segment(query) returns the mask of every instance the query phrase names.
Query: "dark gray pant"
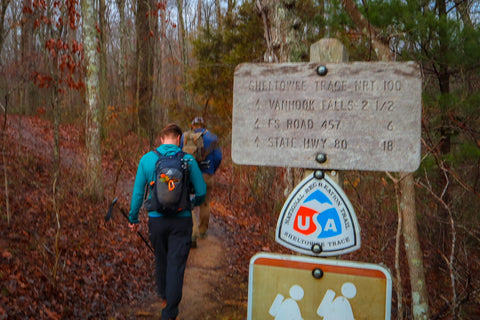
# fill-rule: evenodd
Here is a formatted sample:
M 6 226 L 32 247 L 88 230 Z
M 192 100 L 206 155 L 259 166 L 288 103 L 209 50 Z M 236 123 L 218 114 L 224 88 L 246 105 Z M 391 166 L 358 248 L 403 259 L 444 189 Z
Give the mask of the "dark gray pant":
M 156 288 L 158 296 L 167 300 L 167 307 L 162 310 L 162 319 L 175 319 L 178 314 L 178 309 L 182 296 L 184 274 L 191 243 L 192 225 L 192 217 L 149 217 L 149 226 L 150 240 L 155 252 L 155 266 Z

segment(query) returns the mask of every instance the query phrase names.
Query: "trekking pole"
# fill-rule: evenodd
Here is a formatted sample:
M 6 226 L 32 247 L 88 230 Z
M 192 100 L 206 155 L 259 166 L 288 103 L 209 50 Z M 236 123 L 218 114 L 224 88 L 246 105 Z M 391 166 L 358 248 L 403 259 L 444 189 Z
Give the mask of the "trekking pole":
M 116 198 L 115 198 L 110 205 L 107 213 L 105 217 L 105 222 L 107 222 L 112 218 L 113 214 L 113 208 L 116 203 L 118 199 Z M 137 231 L 137 233 L 141 238 L 153 254 L 155 252 L 146 239 L 140 231 Z M 122 214 L 127 220 L 130 224 L 130 221 L 126 212 L 125 210 L 126 209 L 120 208 L 120 210 Z

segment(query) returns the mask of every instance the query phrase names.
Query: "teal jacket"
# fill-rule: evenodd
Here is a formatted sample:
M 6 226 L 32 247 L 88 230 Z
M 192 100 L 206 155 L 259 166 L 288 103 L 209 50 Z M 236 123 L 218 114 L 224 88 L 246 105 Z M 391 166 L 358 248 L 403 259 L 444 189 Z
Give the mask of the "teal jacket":
M 150 182 L 155 180 L 155 167 L 158 157 L 152 150 L 143 156 L 140 161 L 138 167 L 132 194 L 129 216 L 130 223 L 139 223 L 138 214 L 143 202 L 145 189 L 149 184 Z M 196 206 L 200 205 L 205 200 L 206 190 L 206 185 L 198 165 L 193 156 L 186 154 L 184 157 L 185 160 L 189 160 L 189 169 L 190 179 L 195 191 L 195 196 L 193 200 L 193 205 Z M 158 152 L 163 155 L 173 155 L 182 150 L 179 147 L 172 144 L 163 144 L 157 148 Z M 176 215 L 179 217 L 187 217 L 191 216 L 191 210 L 186 210 Z M 152 211 L 148 213 L 149 217 L 160 217 L 163 215 L 160 212 Z M 151 197 L 150 191 L 148 197 Z

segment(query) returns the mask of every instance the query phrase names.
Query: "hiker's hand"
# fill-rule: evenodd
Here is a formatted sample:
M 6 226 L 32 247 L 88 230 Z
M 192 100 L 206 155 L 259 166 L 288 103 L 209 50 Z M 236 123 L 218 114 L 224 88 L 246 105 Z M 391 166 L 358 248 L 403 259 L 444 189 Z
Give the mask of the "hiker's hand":
M 137 232 L 139 229 L 139 224 L 135 224 L 129 223 L 129 227 L 132 232 Z

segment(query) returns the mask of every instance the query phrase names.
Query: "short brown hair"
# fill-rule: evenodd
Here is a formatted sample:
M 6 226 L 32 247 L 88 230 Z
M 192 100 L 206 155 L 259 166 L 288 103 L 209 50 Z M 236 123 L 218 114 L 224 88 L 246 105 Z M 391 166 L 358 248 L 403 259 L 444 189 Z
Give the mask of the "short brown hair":
M 171 123 L 169 124 L 168 124 L 162 129 L 161 134 L 162 137 L 175 137 L 182 136 L 182 131 L 180 127 L 176 124 L 175 123 Z

